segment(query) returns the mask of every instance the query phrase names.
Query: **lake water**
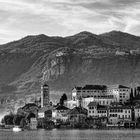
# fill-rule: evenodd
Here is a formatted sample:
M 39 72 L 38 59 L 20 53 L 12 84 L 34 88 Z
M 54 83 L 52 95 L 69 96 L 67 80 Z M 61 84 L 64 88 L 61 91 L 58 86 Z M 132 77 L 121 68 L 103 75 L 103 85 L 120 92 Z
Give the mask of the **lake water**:
M 0 140 L 140 140 L 140 130 L 59 130 L 53 129 L 55 130 L 45 130 L 29 131 L 17 132 L 19 133 L 11 132 L 7 132 L 1 131 L 0 134 Z

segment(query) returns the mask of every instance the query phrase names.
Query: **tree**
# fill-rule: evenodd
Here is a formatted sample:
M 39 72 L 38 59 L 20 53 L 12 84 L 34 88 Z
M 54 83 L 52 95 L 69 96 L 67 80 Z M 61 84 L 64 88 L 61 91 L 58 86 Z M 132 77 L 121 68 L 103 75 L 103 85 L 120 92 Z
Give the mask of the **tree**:
M 137 95 L 137 89 L 135 87 L 134 96 L 135 98 Z
M 133 89 L 131 87 L 130 99 L 130 103 L 132 104 L 134 96 L 133 95 Z
M 4 116 L 4 120 L 3 120 L 6 125 L 13 125 L 14 114 L 13 116 L 13 114 L 9 114 L 9 115 Z
M 15 115 L 13 121 L 14 125 L 20 125 L 21 120 L 25 117 L 20 115 Z
M 64 101 L 68 100 L 67 99 L 67 95 L 65 93 L 61 96 L 60 101 L 60 105 L 64 105 Z
M 20 127 L 24 128 L 26 125 L 26 119 L 24 118 L 22 118 L 20 122 Z

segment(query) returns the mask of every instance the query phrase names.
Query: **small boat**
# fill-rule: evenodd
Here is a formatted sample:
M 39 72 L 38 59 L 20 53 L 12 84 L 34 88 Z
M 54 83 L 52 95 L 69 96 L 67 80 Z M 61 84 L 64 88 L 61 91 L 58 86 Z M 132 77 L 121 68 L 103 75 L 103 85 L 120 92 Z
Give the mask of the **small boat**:
M 14 126 L 13 128 L 13 132 L 18 132 L 23 131 L 22 128 L 21 128 L 18 126 Z

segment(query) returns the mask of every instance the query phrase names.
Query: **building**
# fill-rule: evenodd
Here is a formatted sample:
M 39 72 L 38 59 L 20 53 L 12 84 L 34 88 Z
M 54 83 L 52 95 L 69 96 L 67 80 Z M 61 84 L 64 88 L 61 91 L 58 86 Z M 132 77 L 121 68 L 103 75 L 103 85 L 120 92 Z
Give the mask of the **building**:
M 89 97 L 93 97 L 95 95 L 101 95 L 106 94 L 107 90 L 107 86 L 103 85 L 86 85 L 83 87 L 75 87 L 72 91 L 72 97 L 71 97 L 74 101 L 79 99 L 80 97 L 84 98 Z
M 31 118 L 30 121 L 30 129 L 37 129 L 37 119 L 35 118 Z
M 41 108 L 40 108 L 38 112 L 38 116 L 39 120 L 41 118 L 46 118 L 47 120 L 51 120 L 52 118 L 52 111 L 53 107 L 51 106 L 46 106 Z
M 96 102 L 90 102 L 88 106 L 88 117 L 106 117 L 108 118 L 108 122 L 112 124 L 116 124 L 120 122 L 131 121 L 132 119 L 132 111 L 131 107 L 127 106 L 116 105 L 114 106 L 104 106 L 100 105 Z
M 66 122 L 68 118 L 68 116 L 69 108 L 68 108 L 64 106 L 60 105 L 58 106 L 54 108 L 53 107 L 52 114 L 52 120 L 55 122 Z
M 49 104 L 49 87 L 46 83 L 42 85 L 41 88 L 41 107 L 48 106 Z
M 79 106 L 79 101 L 77 100 L 68 100 L 64 102 L 64 104 L 67 108 L 72 109 L 75 107 Z
M 93 97 L 89 97 L 85 98 L 82 99 L 82 106 L 87 109 L 88 109 L 88 105 L 90 102 L 94 102 L 93 101 L 98 103 L 99 105 L 108 106 L 115 102 L 116 102 L 116 97 L 115 99 L 113 95 L 94 95 Z
M 108 114 L 108 118 L 110 123 L 112 124 L 116 124 L 120 122 L 131 121 L 132 119 L 132 111 L 131 107 L 127 106 L 111 106 L 109 109 Z
M 137 120 L 140 116 L 140 106 L 136 106 L 135 108 L 134 106 L 134 111 L 135 121 L 137 121 Z
M 120 103 L 124 103 L 128 101 L 129 101 L 130 98 L 131 88 L 121 85 L 110 85 L 112 86 L 108 86 L 107 90 L 107 94 L 115 96 L 113 97 L 117 99 L 115 100 Z
M 90 102 L 88 105 L 88 117 L 107 117 L 108 115 L 108 111 L 107 106 L 104 106 L 100 105 L 96 102 Z
M 75 107 L 68 112 L 68 119 L 70 123 L 70 124 L 72 127 L 76 127 L 78 125 L 84 125 L 85 123 L 85 121 L 87 117 L 88 112 L 87 109 L 84 108 L 80 106 L 79 107 Z

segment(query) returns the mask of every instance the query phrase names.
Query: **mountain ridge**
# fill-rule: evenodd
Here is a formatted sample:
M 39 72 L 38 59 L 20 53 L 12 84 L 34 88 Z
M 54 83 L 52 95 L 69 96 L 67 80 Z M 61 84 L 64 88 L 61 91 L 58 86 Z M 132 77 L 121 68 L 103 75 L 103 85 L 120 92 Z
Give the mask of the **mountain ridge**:
M 14 94 L 12 95 L 21 94 L 25 94 L 40 93 L 40 86 L 43 81 L 47 81 L 50 86 L 51 91 L 53 96 L 64 92 L 69 93 L 74 85 L 95 84 L 123 84 L 131 86 L 140 84 L 140 69 L 140 37 L 135 36 L 130 34 L 116 31 L 98 35 L 85 31 L 76 34 L 71 36 L 63 37 L 55 36 L 53 37 L 42 34 L 33 36 L 27 36 L 19 40 L 2 45 L 0 45 L 0 95 L 5 94 Z

